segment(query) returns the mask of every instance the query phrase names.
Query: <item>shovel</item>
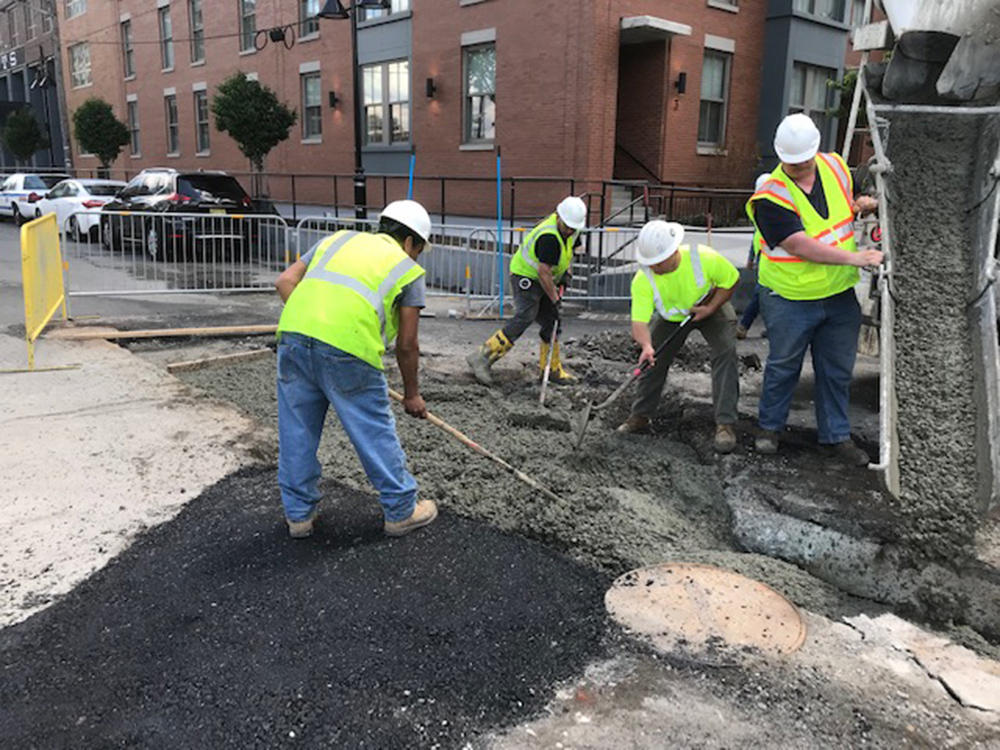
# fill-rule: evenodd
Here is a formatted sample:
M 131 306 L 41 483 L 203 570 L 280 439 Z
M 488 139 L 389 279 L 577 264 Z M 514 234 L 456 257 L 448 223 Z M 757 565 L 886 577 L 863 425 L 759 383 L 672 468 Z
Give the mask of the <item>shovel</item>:
M 558 322 L 553 326 L 553 330 L 550 338 L 549 347 L 544 370 L 539 398 L 539 405 L 544 406 L 545 399 L 551 370 L 551 365 L 558 327 Z
M 651 365 L 649 359 L 633 370 L 627 379 L 604 401 L 596 405 L 590 401 L 586 403 L 578 419 L 573 442 L 574 450 L 580 447 L 587 427 L 593 412 L 600 411 L 618 399 L 630 385 L 642 375 Z M 662 354 L 675 338 L 683 332 L 693 319 L 693 314 L 688 314 L 677 327 L 654 352 L 654 359 Z

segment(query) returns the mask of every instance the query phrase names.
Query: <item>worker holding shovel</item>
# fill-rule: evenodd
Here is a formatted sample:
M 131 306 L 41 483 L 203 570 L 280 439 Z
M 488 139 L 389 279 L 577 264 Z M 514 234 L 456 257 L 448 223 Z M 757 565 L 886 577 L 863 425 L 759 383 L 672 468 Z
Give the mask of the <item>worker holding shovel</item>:
M 637 261 L 640 267 L 631 284 L 631 314 L 633 339 L 642 347 L 638 366 L 647 368 L 638 381 L 638 392 L 628 419 L 617 429 L 621 433 L 646 432 L 657 409 L 670 364 L 692 329 L 698 329 L 711 348 L 712 392 L 716 425 L 714 448 L 721 453 L 730 453 L 736 446 L 735 425 L 739 392 L 735 331 L 736 314 L 729 301 L 739 280 L 739 271 L 716 251 L 704 245 L 682 245 L 685 229 L 679 224 L 655 219 L 643 226 L 637 239 Z M 657 356 L 657 350 L 669 337 L 670 343 Z
M 551 383 L 568 384 L 577 379 L 563 367 L 557 337 L 561 323 L 558 308 L 562 293 L 568 283 L 574 249 L 580 232 L 586 225 L 586 206 L 579 197 L 569 196 L 561 201 L 554 212 L 527 233 L 510 262 L 511 279 L 514 291 L 515 316 L 466 358 L 475 378 L 485 385 L 493 385 L 491 366 L 511 349 L 518 338 L 537 320 L 541 337 L 539 369 L 540 376 L 549 363 Z
M 285 305 L 278 326 L 277 392 L 279 444 L 278 481 L 290 536 L 300 538 L 311 536 L 320 495 L 317 485 L 322 470 L 316 454 L 328 408 L 333 407 L 379 497 L 384 513 L 386 535 L 400 536 L 432 522 L 438 514 L 434 501 L 417 499 L 417 483 L 406 467 L 406 459 L 396 432 L 382 360 L 386 344 L 397 338 L 396 355 L 404 386 L 403 405 L 409 415 L 424 419 L 428 414 L 418 386 L 418 322 L 425 295 L 424 271 L 415 261 L 429 243 L 431 223 L 425 208 L 412 200 L 390 202 L 381 213 L 377 232 L 338 231 L 326 238 L 282 273 L 275 285 Z

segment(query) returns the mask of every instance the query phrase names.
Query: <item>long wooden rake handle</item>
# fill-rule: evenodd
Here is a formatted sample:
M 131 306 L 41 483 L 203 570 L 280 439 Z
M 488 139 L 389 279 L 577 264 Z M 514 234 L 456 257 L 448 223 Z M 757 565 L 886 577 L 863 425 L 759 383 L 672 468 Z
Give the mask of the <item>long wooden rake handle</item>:
M 445 432 L 474 452 L 479 454 L 499 465 L 512 474 L 520 481 L 538 491 L 550 499 L 559 502 L 563 501 L 560 497 L 534 479 L 483 447 L 455 428 L 434 414 L 427 412 L 426 418 L 431 424 Z M 388 391 L 391 398 L 401 403 L 404 399 L 403 395 L 390 388 Z

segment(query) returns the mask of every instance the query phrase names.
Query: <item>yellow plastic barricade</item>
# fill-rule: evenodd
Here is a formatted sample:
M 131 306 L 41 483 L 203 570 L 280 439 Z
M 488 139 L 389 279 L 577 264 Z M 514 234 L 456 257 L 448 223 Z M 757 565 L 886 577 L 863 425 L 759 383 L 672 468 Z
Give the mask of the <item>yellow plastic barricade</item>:
M 28 371 L 35 371 L 34 354 L 35 342 L 54 315 L 60 310 L 64 321 L 68 319 L 58 227 L 55 214 L 49 214 L 22 225 L 21 232 L 22 284 L 25 309 L 25 324 L 28 353 Z M 41 369 L 66 369 L 61 367 Z

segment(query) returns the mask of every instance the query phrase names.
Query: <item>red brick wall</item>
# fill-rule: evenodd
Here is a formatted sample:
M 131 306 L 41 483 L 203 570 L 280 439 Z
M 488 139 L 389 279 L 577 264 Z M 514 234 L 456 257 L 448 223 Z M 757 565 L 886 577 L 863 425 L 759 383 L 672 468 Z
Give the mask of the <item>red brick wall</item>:
M 622 46 L 620 50 L 617 101 L 614 171 L 615 178 L 647 180 L 660 178 L 664 135 L 663 130 L 667 87 L 671 84 L 666 79 L 667 43 L 660 41 Z

